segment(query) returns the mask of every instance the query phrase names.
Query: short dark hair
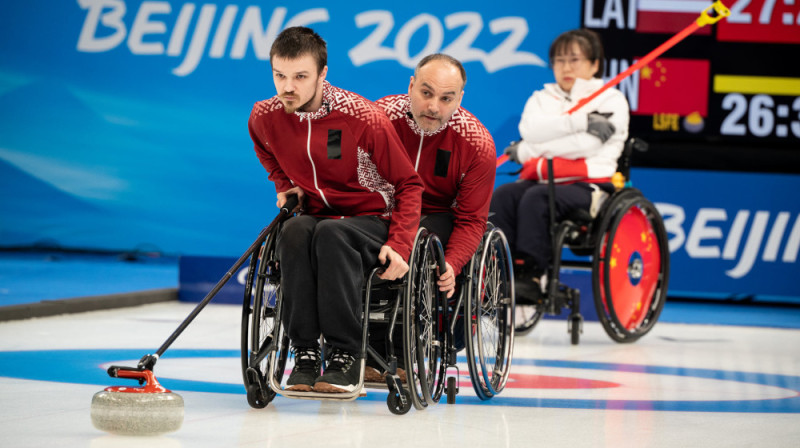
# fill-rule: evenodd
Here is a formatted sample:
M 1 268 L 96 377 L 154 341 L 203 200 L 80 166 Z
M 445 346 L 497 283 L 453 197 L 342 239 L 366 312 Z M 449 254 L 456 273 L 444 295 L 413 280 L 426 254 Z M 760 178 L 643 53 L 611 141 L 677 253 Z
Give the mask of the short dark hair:
M 552 66 L 555 57 L 560 54 L 564 54 L 568 52 L 573 43 L 577 43 L 582 52 L 591 63 L 598 61 L 598 70 L 593 77 L 598 78 L 602 78 L 604 67 L 604 52 L 602 42 L 600 37 L 596 32 L 586 29 L 577 29 L 565 32 L 560 35 L 552 42 L 549 52 L 549 58 Z
M 311 28 L 297 26 L 288 28 L 284 30 L 277 36 L 272 45 L 270 52 L 270 60 L 277 56 L 277 57 L 289 59 L 296 59 L 306 54 L 310 54 L 315 60 L 317 64 L 319 74 L 327 64 L 327 49 L 326 42 L 315 32 Z
M 430 62 L 438 60 L 447 62 L 457 68 L 460 73 L 463 82 L 462 87 L 466 84 L 467 79 L 466 72 L 461 62 L 457 59 L 449 55 L 441 53 L 435 53 L 426 56 L 416 65 L 414 73 L 416 78 L 419 69 Z

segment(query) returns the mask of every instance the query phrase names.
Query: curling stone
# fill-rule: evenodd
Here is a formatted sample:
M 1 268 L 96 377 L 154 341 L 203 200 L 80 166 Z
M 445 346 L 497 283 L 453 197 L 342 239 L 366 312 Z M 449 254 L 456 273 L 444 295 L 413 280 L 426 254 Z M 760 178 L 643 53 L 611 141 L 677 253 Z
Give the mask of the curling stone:
M 181 396 L 165 388 L 159 384 L 150 370 L 138 370 L 119 368 L 115 376 L 140 379 L 146 381 L 144 387 L 111 386 L 93 395 L 91 407 L 91 417 L 93 425 L 98 429 L 112 434 L 142 436 L 158 435 L 179 430 L 184 418 L 184 403 Z

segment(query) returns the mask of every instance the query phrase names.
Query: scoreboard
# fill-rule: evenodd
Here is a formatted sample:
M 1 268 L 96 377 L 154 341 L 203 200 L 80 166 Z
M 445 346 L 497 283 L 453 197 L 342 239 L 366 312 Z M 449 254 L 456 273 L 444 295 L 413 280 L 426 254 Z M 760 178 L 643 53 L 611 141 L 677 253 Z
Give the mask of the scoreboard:
M 719 25 L 718 36 L 720 41 L 754 42 L 781 44 L 800 44 L 800 3 L 796 0 L 736 0 L 730 5 L 731 15 Z
M 617 86 L 627 97 L 631 107 L 631 135 L 642 137 L 651 143 L 649 154 L 636 156 L 635 160 L 653 166 L 753 171 L 800 173 L 800 0 L 722 0 L 732 13 L 716 24 L 702 27 Z M 610 79 L 693 22 L 713 2 L 704 0 L 583 0 L 583 26 L 597 31 L 603 39 L 607 59 L 604 78 Z

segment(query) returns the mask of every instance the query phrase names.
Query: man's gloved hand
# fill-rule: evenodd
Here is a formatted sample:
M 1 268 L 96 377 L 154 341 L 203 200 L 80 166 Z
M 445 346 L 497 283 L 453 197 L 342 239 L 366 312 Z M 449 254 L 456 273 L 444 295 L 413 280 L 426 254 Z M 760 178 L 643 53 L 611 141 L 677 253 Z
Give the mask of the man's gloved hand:
M 588 119 L 587 132 L 592 135 L 600 139 L 602 143 L 605 143 L 614 133 L 616 129 L 608 119 L 612 114 L 593 112 L 588 114 Z
M 516 141 L 512 142 L 504 149 L 503 154 L 507 156 L 510 161 L 520 164 L 518 154 L 518 150 L 519 144 L 521 140 Z

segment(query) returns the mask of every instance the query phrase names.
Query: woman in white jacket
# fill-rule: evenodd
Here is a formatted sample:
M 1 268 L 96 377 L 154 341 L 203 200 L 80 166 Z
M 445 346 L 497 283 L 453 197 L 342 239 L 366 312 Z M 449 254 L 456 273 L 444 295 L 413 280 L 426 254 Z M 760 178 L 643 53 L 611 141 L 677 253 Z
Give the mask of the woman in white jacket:
M 557 220 L 576 208 L 590 209 L 592 192 L 596 189 L 613 190 L 610 182 L 627 137 L 629 120 L 629 107 L 624 95 L 616 89 L 608 89 L 572 114 L 566 114 L 576 104 L 602 87 L 604 53 L 599 36 L 590 30 L 580 29 L 565 32 L 556 38 L 550 46 L 549 56 L 556 83 L 545 84 L 543 89 L 534 92 L 525 105 L 519 126 L 521 141 L 506 148 L 505 152 L 510 160 L 523 165 L 519 180 L 499 187 L 494 193 L 490 208 L 490 221 L 506 234 L 515 259 L 523 260 L 524 264 L 518 266 L 518 275 L 539 285 L 551 260 L 552 250 L 549 231 L 549 214 L 547 184 L 547 159 L 552 157 L 556 191 L 555 200 Z M 534 300 L 541 294 L 541 288 L 519 288 L 517 297 Z

